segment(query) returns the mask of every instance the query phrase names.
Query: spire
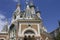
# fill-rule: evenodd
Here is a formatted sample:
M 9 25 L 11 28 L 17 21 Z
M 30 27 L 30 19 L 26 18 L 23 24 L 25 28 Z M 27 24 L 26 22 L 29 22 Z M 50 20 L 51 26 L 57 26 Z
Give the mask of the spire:
M 28 5 L 28 1 L 30 0 L 26 0 L 26 4 Z
M 27 9 L 29 9 L 29 2 L 28 4 L 29 0 L 26 0 Z
M 35 7 L 32 0 L 30 0 L 30 5 L 29 3 L 30 8 L 33 7 Z
M 39 8 L 37 6 L 36 12 L 38 17 L 41 19 L 40 14 Z
M 18 0 L 17 8 L 18 7 L 20 7 L 20 1 Z
M 20 12 L 20 1 L 18 0 L 17 7 L 18 8 L 14 11 L 17 13 L 17 16 Z
M 30 9 L 31 13 L 32 14 L 35 14 L 35 7 L 33 3 L 33 0 L 30 0 L 29 6 L 31 10 Z M 32 16 L 33 16 L 34 15 L 32 15 Z
M 27 4 L 26 11 L 26 18 L 31 18 L 31 16 L 29 4 L 29 0 L 26 0 L 26 6 Z
M 20 16 L 20 11 L 21 13 L 20 6 L 20 0 L 18 0 L 17 7 L 15 11 L 14 12 L 14 16 L 13 20 L 18 19 Z
M 27 8 L 25 9 L 29 9 L 29 0 L 24 1 L 26 2 Z

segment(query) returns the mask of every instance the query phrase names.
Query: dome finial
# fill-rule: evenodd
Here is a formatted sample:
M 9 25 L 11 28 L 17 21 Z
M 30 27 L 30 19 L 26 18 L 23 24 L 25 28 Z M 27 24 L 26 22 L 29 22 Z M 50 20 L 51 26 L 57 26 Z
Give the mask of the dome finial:
M 35 7 L 34 3 L 33 5 L 33 0 L 30 0 L 30 4 L 29 2 L 30 9 L 32 7 L 36 8 Z
M 32 0 L 30 1 L 30 5 L 34 5 Z
M 26 0 L 26 4 L 28 5 L 29 0 Z

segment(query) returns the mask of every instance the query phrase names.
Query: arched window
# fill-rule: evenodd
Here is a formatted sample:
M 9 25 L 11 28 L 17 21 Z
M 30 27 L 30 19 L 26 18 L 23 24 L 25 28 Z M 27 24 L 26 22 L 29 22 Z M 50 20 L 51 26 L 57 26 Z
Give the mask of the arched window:
M 25 34 L 35 34 L 32 30 L 28 30 L 23 33 Z

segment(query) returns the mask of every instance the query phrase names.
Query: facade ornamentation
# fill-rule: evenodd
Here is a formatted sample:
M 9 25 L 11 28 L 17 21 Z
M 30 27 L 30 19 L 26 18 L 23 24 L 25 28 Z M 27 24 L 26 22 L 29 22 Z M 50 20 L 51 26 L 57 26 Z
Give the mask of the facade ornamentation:
M 47 30 L 44 26 L 40 15 L 41 13 L 37 7 L 36 9 L 36 6 L 32 3 L 34 2 L 29 2 L 28 4 L 27 2 L 26 9 L 23 11 L 21 11 L 21 4 L 19 3 L 17 4 L 17 8 L 16 9 L 13 13 L 13 15 L 10 26 L 8 31 L 4 32 L 5 33 L 0 33 L 1 35 L 0 36 L 0 40 L 3 40 L 1 39 L 6 40 L 52 40 L 53 39 L 51 35 L 47 32 Z M 7 30 L 7 28 L 5 29 Z

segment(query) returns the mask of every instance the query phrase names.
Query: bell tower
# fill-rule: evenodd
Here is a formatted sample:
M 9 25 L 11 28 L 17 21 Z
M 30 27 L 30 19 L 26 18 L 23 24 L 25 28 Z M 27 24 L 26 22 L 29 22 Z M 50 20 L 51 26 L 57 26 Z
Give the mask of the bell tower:
M 40 40 L 40 35 L 41 37 L 40 32 L 40 28 L 42 28 L 42 24 L 41 26 L 42 22 L 42 21 L 39 17 L 41 16 L 36 14 L 41 14 L 37 11 L 36 13 L 35 8 L 35 6 L 32 1 L 28 3 L 27 1 L 26 4 L 27 2 L 26 6 L 27 4 L 25 12 L 26 16 L 24 19 L 17 20 L 19 21 L 18 34 L 19 37 L 21 37 L 17 39 L 23 40 L 25 36 L 26 37 L 28 38 L 31 37 L 32 39 L 33 35 L 36 39 Z M 23 15 L 24 15 L 24 14 L 23 13 Z
M 39 17 L 41 17 L 40 14 L 40 12 L 37 7 L 37 10 L 34 9 L 36 9 L 35 5 L 34 5 L 32 0 L 29 2 L 29 0 L 26 0 L 26 5 L 27 5 L 25 10 L 23 11 L 21 11 L 20 7 L 20 3 L 18 1 L 17 8 L 13 13 L 13 17 L 12 20 L 9 31 L 10 33 L 10 39 L 12 39 L 12 38 L 16 40 L 22 40 L 26 37 L 29 38 L 33 38 L 34 36 L 34 39 L 40 40 L 41 34 L 41 28 L 44 32 L 43 28 L 42 19 Z

